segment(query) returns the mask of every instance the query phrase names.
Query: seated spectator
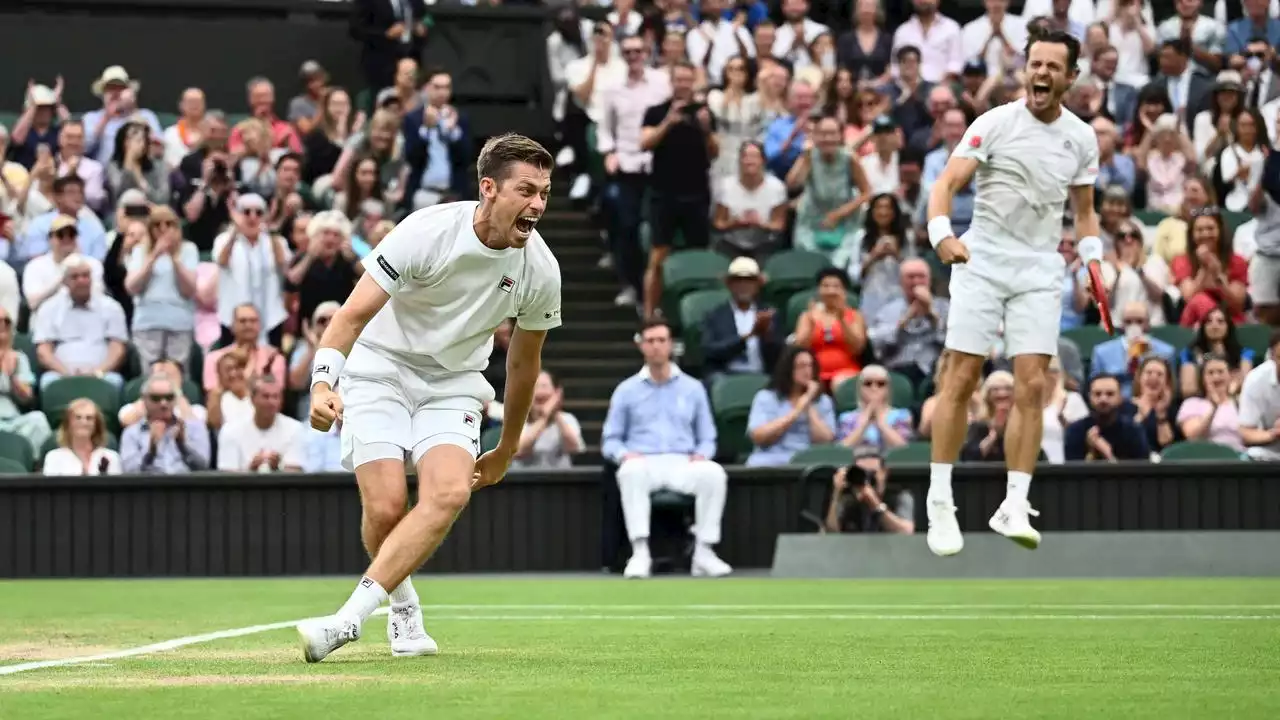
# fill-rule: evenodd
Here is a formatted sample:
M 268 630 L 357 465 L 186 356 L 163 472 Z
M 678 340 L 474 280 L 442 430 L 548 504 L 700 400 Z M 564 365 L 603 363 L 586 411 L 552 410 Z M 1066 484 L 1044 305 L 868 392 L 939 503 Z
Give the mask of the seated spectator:
M 811 301 L 806 312 L 799 318 L 794 338 L 794 345 L 811 349 L 817 361 L 819 380 L 832 391 L 841 383 L 854 377 L 861 371 L 863 358 L 867 343 L 868 330 L 862 314 L 848 305 L 849 280 L 842 270 L 827 267 L 817 274 L 817 299 Z
M 44 145 L 56 152 L 59 148 L 60 128 L 70 119 L 70 113 L 62 102 L 63 83 L 60 77 L 54 88 L 39 84 L 29 84 L 24 97 L 23 112 L 14 122 L 13 128 L 14 134 L 12 146 L 4 157 L 8 157 L 21 166 L 30 169 L 36 161 L 37 147 Z
M 103 261 L 103 279 L 106 292 L 121 304 L 131 325 L 134 301 L 126 286 L 127 264 L 134 248 L 142 244 L 149 232 L 151 205 L 142 191 L 135 188 L 123 193 L 117 200 L 114 228 L 106 234 L 107 253 Z
M 139 107 L 137 95 L 140 89 L 140 83 L 130 77 L 127 71 L 121 66 L 112 66 L 105 69 L 99 79 L 94 82 L 91 88 L 94 95 L 103 99 L 103 108 L 85 114 L 82 119 L 88 140 L 86 153 L 104 166 L 108 164 L 113 148 L 113 143 L 121 127 L 131 121 L 141 121 L 148 125 L 154 137 L 159 138 L 163 132 L 157 117 L 153 111 Z
M 1220 203 L 1227 211 L 1238 212 L 1247 210 L 1250 195 L 1260 182 L 1266 154 L 1271 148 L 1264 119 L 1256 108 L 1250 108 L 1240 113 L 1235 120 L 1231 137 L 1234 141 L 1217 151 L 1211 174 Z
M 301 142 L 295 128 L 288 122 L 275 115 L 274 107 L 275 103 L 274 86 L 269 80 L 263 77 L 255 77 L 248 81 L 247 86 L 248 102 L 250 113 L 253 117 L 265 123 L 269 132 L 269 147 L 282 149 L 299 154 L 302 150 Z M 246 148 L 242 132 L 232 132 L 229 141 L 229 148 L 234 153 L 240 153 Z
M 824 117 L 815 121 L 811 146 L 808 142 L 786 174 L 786 184 L 793 191 L 803 190 L 796 213 L 793 242 L 795 248 L 824 254 L 831 258 L 838 254 L 846 258 L 852 254 L 850 248 L 858 228 L 859 210 L 871 196 L 870 184 L 856 155 L 843 146 L 840 124 L 834 117 Z
M 872 139 L 873 151 L 862 158 L 861 163 L 868 186 L 867 194 L 898 193 L 903 185 L 901 170 L 904 154 L 909 152 L 919 159 L 939 145 L 932 140 L 925 146 L 912 145 L 904 148 L 901 130 L 896 121 L 889 115 L 880 115 L 872 121 Z M 937 140 L 941 141 L 940 131 Z M 916 163 L 923 162 L 917 158 Z M 942 124 L 938 122 L 935 127 Z
M 344 189 L 334 194 L 332 205 L 333 210 L 339 212 L 351 221 L 359 220 L 364 204 L 371 201 L 395 206 L 387 192 L 388 188 L 382 184 L 379 176 L 377 158 L 366 155 L 355 157 L 349 165 L 343 184 Z
M 1178 410 L 1177 421 L 1185 440 L 1205 440 L 1229 447 L 1243 453 L 1245 448 L 1241 434 L 1238 403 L 1229 390 L 1232 382 L 1230 367 L 1226 358 L 1220 355 L 1210 354 L 1198 365 L 1199 375 L 1197 386 L 1204 388 L 1203 393 L 1193 396 L 1187 396 Z
M 303 426 L 306 437 L 306 450 L 302 468 L 305 473 L 345 472 L 342 464 L 341 418 L 338 418 L 328 432 L 323 432 L 310 427 L 304 422 Z
M 1001 370 L 989 374 L 981 385 L 982 403 L 977 421 L 969 425 L 967 436 L 960 453 L 960 460 L 966 462 L 1005 462 L 1004 438 L 1008 420 L 1013 407 L 1014 378 L 1010 372 Z
M 1191 135 L 1194 140 L 1197 161 L 1201 163 L 1208 159 L 1210 146 L 1220 148 L 1230 141 L 1231 129 L 1236 119 L 1246 106 L 1241 75 L 1234 70 L 1224 70 L 1219 72 L 1209 98 L 1209 106 L 1196 114 L 1192 123 Z
M 646 364 L 639 373 L 623 381 L 613 393 L 602 433 L 602 455 L 619 466 L 617 477 L 626 529 L 632 544 L 632 554 L 623 573 L 626 578 L 645 578 L 652 573 L 652 558 L 648 544 L 651 511 L 650 494 L 663 489 L 695 495 L 695 523 L 693 531 L 697 543 L 692 559 L 692 573 L 696 576 L 720 577 L 733 571 L 712 549 L 721 539 L 721 523 L 727 491 L 727 476 L 723 468 L 712 460 L 716 452 L 716 431 L 706 390 L 703 385 L 671 363 L 672 340 L 669 326 L 659 318 L 646 321 L 638 342 Z
M 1178 404 L 1174 396 L 1172 367 L 1170 359 L 1156 356 L 1147 356 L 1141 362 L 1133 388 L 1132 402 L 1125 405 L 1124 410 L 1132 413 L 1134 423 L 1144 432 L 1148 446 L 1152 452 L 1158 454 L 1168 446 L 1183 439 L 1181 431 L 1177 423 L 1177 412 Z
M 298 312 L 300 317 L 309 318 L 320 304 L 332 301 L 340 304 L 347 299 L 364 270 L 352 246 L 352 225 L 342 213 L 330 210 L 318 213 L 309 220 L 307 227 L 308 243 L 306 249 L 297 255 L 286 273 L 286 289 L 298 293 Z
M 27 305 L 31 310 L 33 319 L 38 316 L 37 312 L 47 301 L 56 296 L 65 294 L 65 262 L 74 255 L 90 267 L 92 290 L 95 296 L 104 292 L 103 267 L 99 261 L 79 253 L 78 232 L 74 219 L 69 216 L 60 216 L 50 226 L 49 250 L 34 258 L 23 267 L 22 278 L 22 289 Z
M 787 112 L 766 125 L 763 135 L 763 143 L 768 170 L 779 178 L 788 178 L 788 185 L 794 188 L 803 184 L 790 182 L 790 171 L 804 152 L 809 139 L 808 134 L 813 131 L 810 114 L 816 103 L 816 91 L 811 85 L 797 80 L 787 91 Z M 796 246 L 807 249 L 797 241 Z M 762 106 L 766 99 L 762 95 Z M 838 130 L 835 137 L 841 136 Z
M 186 367 L 193 341 L 195 319 L 196 269 L 199 262 L 199 254 L 194 244 L 184 240 L 178 218 L 168 206 L 157 206 L 150 216 L 149 227 L 138 244 L 131 249 L 127 264 L 126 289 L 135 298 L 132 338 L 143 365 L 150 365 L 161 359 L 171 359 L 182 367 Z
M 519 448 L 512 462 L 512 468 L 541 469 L 559 469 L 572 467 L 572 456 L 581 453 L 585 447 L 582 437 L 580 424 L 574 415 L 562 409 L 564 396 L 563 390 L 550 373 L 543 370 L 536 381 L 529 417 L 522 432 Z
M 341 307 L 340 303 L 333 301 L 326 301 L 317 306 L 312 313 L 309 321 L 305 316 L 302 321 L 300 337 L 296 341 L 289 360 L 288 383 L 289 388 L 297 397 L 297 405 L 294 417 L 302 421 L 308 421 L 310 416 L 310 384 L 313 361 L 320 339 L 332 318 Z M 242 397 L 248 397 L 246 392 L 238 394 Z M 225 384 L 219 384 L 225 389 Z
M 850 532 L 912 534 L 915 528 L 914 517 L 914 498 L 908 490 L 886 485 L 889 474 L 877 450 L 863 447 L 854 450 L 854 460 L 851 465 L 837 470 L 833 478 L 833 491 L 824 520 L 827 532 Z
M 283 238 L 271 235 L 264 226 L 266 204 L 262 197 L 254 194 L 239 196 L 236 202 L 236 214 L 233 227 L 218 236 L 214 243 L 213 257 L 221 269 L 218 294 L 218 315 L 223 328 L 222 340 L 225 344 L 237 336 L 232 328 L 237 310 L 241 305 L 252 305 L 259 314 L 259 341 L 267 341 L 279 348 L 283 334 L 283 325 L 288 316 L 283 301 L 283 285 L 291 254 Z
M 247 359 L 246 377 L 251 381 L 260 376 L 269 375 L 275 378 L 282 378 L 285 370 L 285 360 L 276 346 L 261 343 L 260 316 L 255 306 L 245 304 L 234 308 L 233 319 L 232 342 L 228 345 L 212 352 L 205 359 L 203 371 L 204 390 L 211 390 L 218 381 L 216 363 L 221 356 L 235 351 Z
M 763 149 L 757 142 L 749 140 L 741 143 L 738 154 L 736 174 L 721 177 L 716 189 L 713 228 L 715 235 L 715 249 L 724 254 L 749 256 L 762 259 L 778 247 L 781 233 L 786 230 L 788 203 L 786 186 L 781 180 L 765 171 Z
M 816 376 L 816 362 L 810 350 L 789 346 L 776 363 L 769 386 L 757 392 L 753 399 L 748 420 L 747 433 L 755 448 L 744 464 L 754 467 L 786 465 L 795 453 L 814 445 L 830 443 L 835 439 L 834 430 L 836 424 L 833 404 L 830 397 L 824 394 Z
M 749 257 L 739 257 L 730 263 L 725 283 L 731 295 L 729 302 L 714 308 L 704 316 L 701 325 L 701 339 L 706 368 L 705 377 L 709 388 L 722 375 L 744 373 L 768 373 L 775 365 L 784 342 L 780 330 L 780 322 L 775 322 L 777 309 L 759 303 L 759 296 L 764 279 L 757 262 Z
M 333 181 L 330 176 L 350 138 L 362 129 L 364 122 L 364 113 L 353 113 L 350 95 L 343 88 L 329 88 L 325 92 L 321 105 L 323 110 L 319 122 L 303 139 L 305 163 L 302 180 L 313 187 L 314 192 L 321 194 L 321 185 L 329 185 Z
M 206 393 L 206 406 L 208 410 L 208 425 L 216 431 L 228 423 L 251 419 L 253 412 L 253 403 L 250 394 L 250 382 L 247 376 L 248 356 L 241 348 L 237 348 L 216 358 L 211 357 L 206 360 L 206 369 L 212 364 L 216 370 L 216 384 Z M 309 407 L 305 418 L 309 418 Z
M 107 433 L 105 421 L 99 408 L 90 399 L 80 398 L 69 404 L 64 413 L 61 425 L 57 432 L 58 447 L 48 452 L 43 460 L 43 475 L 113 475 L 122 473 L 121 458 L 115 451 L 107 448 Z
M 22 408 L 31 406 L 34 396 L 33 384 L 36 379 L 29 360 L 24 353 L 13 348 L 14 326 L 13 319 L 6 308 L 0 307 L 0 431 L 11 432 L 22 436 L 30 442 L 34 451 L 38 453 L 51 434 L 51 429 L 44 413 L 38 410 L 23 412 Z
M 765 125 L 765 121 L 759 95 L 755 92 L 750 76 L 751 66 L 749 57 L 739 55 L 728 59 L 724 67 L 724 85 L 708 91 L 706 103 L 717 119 L 719 128 L 717 138 L 720 150 L 713 167 L 713 173 L 722 183 L 725 178 L 739 177 L 743 147 L 747 143 L 756 143 L 760 168 L 752 171 L 781 182 L 779 178 L 767 173 L 764 168 L 764 147 L 757 142 Z M 597 93 L 604 95 L 598 88 Z
M 1169 268 L 1158 255 L 1148 255 L 1144 244 L 1143 233 L 1137 223 L 1127 220 L 1118 223 L 1114 237 L 1115 253 L 1110 260 L 1104 259 L 1101 266 L 1104 283 L 1108 288 L 1113 326 L 1120 327 L 1123 323 L 1123 309 L 1133 303 L 1146 304 L 1151 326 L 1164 325 L 1166 321 L 1163 306 L 1164 293 L 1170 282 Z M 1087 275 L 1082 272 L 1080 282 L 1087 290 L 1088 284 Z
M 169 381 L 177 391 L 173 403 L 173 414 L 180 420 L 203 423 L 207 421 L 208 414 L 205 406 L 191 403 L 182 392 L 183 380 L 183 369 L 177 362 L 167 359 L 160 359 L 150 364 L 150 378 L 163 377 Z M 117 417 L 120 426 L 126 428 L 144 419 L 146 415 L 145 399 L 140 395 L 138 399 L 121 407 Z
M 1123 397 L 1127 399 L 1131 395 L 1133 383 L 1142 360 L 1149 355 L 1156 355 L 1172 362 L 1176 350 L 1166 342 L 1150 336 L 1149 310 L 1147 304 L 1134 302 L 1124 307 L 1122 313 L 1123 336 L 1096 345 L 1093 350 L 1090 363 L 1090 372 L 1093 377 L 1104 375 L 1113 376 L 1120 382 Z
M 1052 357 L 1046 375 L 1046 387 L 1050 389 L 1045 394 L 1045 401 L 1041 450 L 1048 462 L 1055 464 L 1064 463 L 1064 440 L 1066 426 L 1088 415 L 1089 410 L 1082 396 L 1076 391 L 1067 389 L 1064 379 L 1062 364 L 1059 357 Z
M 303 425 L 298 421 L 280 413 L 283 396 L 280 383 L 272 376 L 261 376 L 251 383 L 252 417 L 225 422 L 218 434 L 217 469 L 223 471 L 264 473 L 277 471 L 300 472 L 305 461 L 306 438 Z
M 1273 331 L 1269 341 L 1270 358 L 1252 370 L 1246 378 L 1239 396 L 1239 416 L 1240 434 L 1250 456 L 1255 460 L 1280 461 L 1280 331 Z
M 1254 214 L 1254 242 L 1257 248 L 1250 262 L 1250 296 L 1253 302 L 1253 312 L 1258 322 L 1273 326 L 1280 326 L 1280 152 L 1273 152 L 1268 155 L 1262 181 L 1251 199 L 1251 210 Z M 1237 237 L 1245 230 L 1242 226 L 1236 233 Z M 1277 92 L 1280 92 L 1280 81 L 1276 81 Z M 1276 113 L 1280 116 L 1280 106 Z
M 374 162 L 374 180 L 368 185 L 384 190 L 380 197 L 385 200 L 389 208 L 399 207 L 404 199 L 405 185 L 410 171 L 403 157 L 404 149 L 400 132 L 400 117 L 388 110 L 378 110 L 368 123 L 368 129 L 361 133 L 354 133 L 348 140 L 340 157 L 330 173 L 332 191 L 352 194 L 351 182 L 358 176 L 353 165 L 362 158 L 372 158 Z M 353 206 L 349 203 L 340 203 L 335 199 L 332 206 L 336 209 L 346 209 L 359 206 L 358 200 Z M 416 112 L 409 114 L 408 118 L 416 117 Z
M 1238 394 L 1244 379 L 1252 369 L 1254 362 L 1254 353 L 1252 349 L 1243 347 L 1238 338 L 1235 325 L 1222 308 L 1215 308 L 1205 315 L 1191 344 L 1182 350 L 1178 358 L 1180 395 L 1188 398 L 1202 394 L 1197 378 L 1203 374 L 1202 364 L 1205 358 L 1211 356 L 1223 358 L 1228 364 L 1230 372 L 1229 393 L 1233 396 Z
M 320 108 L 329 79 L 328 74 L 320 64 L 312 59 L 303 63 L 299 71 L 303 92 L 293 97 L 288 104 L 287 121 L 294 124 L 300 138 L 306 136 L 317 123 L 321 112 Z
M 947 300 L 934 297 L 930 289 L 931 274 L 929 265 L 922 259 L 912 259 L 901 262 L 900 279 L 902 294 L 885 304 L 870 322 L 868 336 L 876 351 L 876 355 L 889 370 L 905 375 L 917 385 L 930 376 L 943 348 L 949 304 Z
M 106 185 L 111 198 L 118 199 L 125 192 L 131 189 L 137 189 L 144 193 L 150 202 L 156 204 L 169 203 L 170 191 L 167 167 L 162 161 L 151 157 L 152 138 L 147 124 L 139 122 L 129 122 L 122 126 L 114 139 L 114 149 L 106 169 Z
M 156 473 L 170 475 L 206 470 L 210 468 L 210 440 L 207 427 L 201 420 L 181 417 L 175 410 L 178 399 L 182 397 L 180 382 L 175 382 L 166 374 L 150 376 L 142 386 L 142 399 L 145 409 L 145 417 L 125 428 L 121 441 L 121 456 L 125 471 L 132 473 Z
M 58 177 L 75 175 L 83 181 L 83 194 L 86 206 L 95 212 L 104 215 L 110 211 L 109 200 L 105 183 L 105 167 L 95 160 L 85 156 L 85 128 L 82 121 L 67 119 L 62 124 L 59 130 L 54 160 Z M 32 204 L 32 198 L 28 196 L 28 213 Z
M 177 168 L 184 157 L 196 149 L 202 138 L 201 129 L 207 108 L 205 94 L 200 88 L 192 87 L 184 90 L 179 103 L 180 117 L 175 124 L 165 129 L 163 133 L 164 152 L 163 159 L 165 165 L 172 168 Z
M 1064 227 L 1059 242 L 1059 254 L 1063 257 L 1065 265 L 1064 269 L 1062 299 L 1062 312 L 1060 322 L 1060 330 L 1064 331 L 1080 327 L 1084 324 L 1085 311 L 1090 307 L 1090 293 L 1087 275 L 1082 272 L 1083 263 L 1077 252 L 1077 242 L 1074 229 L 1070 227 Z M 1104 274 L 1108 265 L 1103 264 Z
M 883 193 L 873 197 L 863 227 L 854 235 L 853 244 L 856 253 L 848 260 L 849 278 L 861 286 L 860 309 L 865 316 L 875 317 L 882 306 L 900 294 L 899 279 L 901 260 L 917 255 L 909 219 L 893 194 Z
M 1175 259 L 1186 254 L 1187 246 L 1188 230 L 1194 214 L 1203 208 L 1215 206 L 1216 201 L 1208 182 L 1198 175 L 1193 175 L 1182 181 L 1182 201 L 1176 214 L 1163 219 L 1156 226 L 1151 251 L 1171 266 Z
M 1118 152 L 1119 135 L 1115 122 L 1104 116 L 1094 117 L 1091 123 L 1099 146 L 1099 171 L 1095 186 L 1100 189 L 1113 185 L 1118 185 L 1125 188 L 1127 192 L 1133 193 L 1137 178 L 1137 168 L 1134 158 L 1129 155 Z M 1151 193 L 1151 180 L 1148 179 L 1148 192 Z M 1158 147 L 1162 149 L 1166 146 L 1157 143 Z M 1181 166 L 1176 169 L 1181 173 Z
M 1185 327 L 1196 327 L 1208 312 L 1223 304 L 1237 324 L 1245 321 L 1244 309 L 1247 296 L 1248 262 L 1233 252 L 1231 240 L 1226 234 L 1225 222 L 1220 210 L 1206 208 L 1197 212 L 1190 225 L 1191 242 L 1183 255 L 1175 258 L 1171 265 L 1173 279 L 1186 303 L 1179 323 Z
M 275 195 L 276 177 L 270 129 L 265 122 L 257 118 L 250 117 L 237 124 L 233 130 L 233 137 L 240 136 L 243 146 L 235 166 L 235 172 L 243 192 L 258 194 L 265 198 Z
M 63 262 L 64 276 L 68 292 L 56 295 L 43 306 L 33 323 L 33 340 L 37 345 L 37 356 L 44 371 L 39 379 L 42 390 L 55 380 L 68 375 L 96 376 L 119 388 L 124 384 L 119 372 L 124 365 L 128 333 L 124 314 L 118 302 L 106 296 L 92 293 L 91 263 L 84 256 L 72 255 Z
M 59 219 L 65 216 L 71 218 L 77 230 L 80 252 L 100 262 L 106 256 L 105 229 L 95 213 L 85 205 L 84 181 L 75 175 L 60 176 L 52 182 L 52 189 L 54 208 L 30 220 L 17 244 L 10 252 L 9 262 L 17 266 L 50 250 L 54 223 L 63 224 Z M 33 167 L 33 176 L 37 170 Z
M 1134 152 L 1138 167 L 1146 176 L 1146 208 L 1174 214 L 1182 204 L 1184 180 L 1189 170 L 1196 167 L 1195 150 L 1187 136 L 1181 133 L 1176 116 L 1171 113 L 1160 116 Z
M 1114 462 L 1124 460 L 1146 461 L 1150 459 L 1150 451 L 1144 432 L 1120 411 L 1124 399 L 1121 393 L 1121 381 L 1117 376 L 1103 374 L 1092 377 L 1089 386 L 1091 410 L 1089 415 L 1070 424 L 1066 429 L 1064 441 L 1065 461 L 1099 461 Z
M 1114 252 L 1115 238 L 1122 223 L 1129 222 L 1136 222 L 1132 215 L 1132 202 L 1128 193 L 1122 186 L 1114 185 L 1105 189 L 1102 194 L 1099 216 L 1101 236 L 1106 252 L 1110 253 Z
M 912 438 L 912 418 L 909 409 L 892 407 L 891 389 L 888 371 L 880 365 L 868 365 L 857 377 L 857 409 L 839 414 L 836 433 L 840 443 L 848 447 L 869 446 L 883 452 L 907 444 Z
M 291 228 L 297 217 L 305 214 L 306 208 L 314 206 L 315 201 L 308 189 L 301 184 L 301 176 L 304 160 L 302 156 L 286 152 L 275 160 L 275 187 L 268 204 L 267 227 L 272 234 L 289 235 Z
M 221 326 L 217 314 L 217 294 L 219 270 L 217 263 L 202 261 L 197 266 L 197 282 L 194 341 L 207 353 L 221 338 Z

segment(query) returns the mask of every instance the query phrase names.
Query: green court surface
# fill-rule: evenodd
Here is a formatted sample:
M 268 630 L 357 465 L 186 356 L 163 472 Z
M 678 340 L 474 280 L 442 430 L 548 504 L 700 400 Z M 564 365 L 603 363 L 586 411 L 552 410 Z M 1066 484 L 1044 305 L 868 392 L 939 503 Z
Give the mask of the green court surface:
M 348 596 L 355 579 L 60 581 L 0 581 L 0 717 L 4 720 L 230 718 L 240 720 L 295 718 L 513 718 L 522 720 L 597 718 L 996 718 L 1244 719 L 1280 717 L 1280 580 L 1068 581 L 803 581 L 759 579 L 626 581 L 602 578 L 421 578 L 416 581 L 440 655 L 426 658 L 391 658 L 381 616 L 366 622 L 363 638 L 317 665 L 306 665 L 290 628 L 260 631 L 156 652 L 13 672 L 22 663 L 82 658 L 208 633 L 286 622 L 333 611 Z

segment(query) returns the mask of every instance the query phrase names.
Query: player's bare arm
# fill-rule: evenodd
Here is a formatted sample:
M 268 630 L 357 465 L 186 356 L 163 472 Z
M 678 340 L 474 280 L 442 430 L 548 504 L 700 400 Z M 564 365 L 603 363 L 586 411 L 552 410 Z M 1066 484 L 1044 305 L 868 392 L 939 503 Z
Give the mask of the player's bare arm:
M 361 277 L 353 291 L 341 308 L 336 312 L 320 340 L 320 346 L 314 355 L 311 394 L 311 426 L 326 433 L 343 412 L 341 400 L 334 388 L 346 359 L 363 329 L 390 299 L 388 294 L 370 275 L 366 274 Z
M 969 259 L 969 250 L 955 235 L 951 227 L 950 218 L 954 196 L 970 183 L 980 164 L 976 158 L 952 157 L 949 160 L 942 173 L 932 188 L 928 202 L 928 228 L 929 240 L 940 258 L 945 264 L 966 263 Z
M 1100 239 L 1100 222 L 1094 207 L 1094 185 L 1078 185 L 1070 188 L 1070 200 L 1074 214 L 1074 222 L 1077 241 L 1077 252 L 1083 264 L 1088 267 L 1093 263 L 1103 261 L 1103 245 Z M 1096 302 L 1105 295 L 1106 288 L 1098 285 L 1102 275 L 1100 271 L 1089 273 L 1090 291 Z
M 513 331 L 507 358 L 507 372 L 504 397 L 502 433 L 497 447 L 483 455 L 477 460 L 473 488 L 477 489 L 499 482 L 505 474 L 518 450 L 525 423 L 531 407 L 535 383 L 541 371 L 541 353 L 547 332 L 543 330 L 534 331 L 521 329 L 517 326 Z

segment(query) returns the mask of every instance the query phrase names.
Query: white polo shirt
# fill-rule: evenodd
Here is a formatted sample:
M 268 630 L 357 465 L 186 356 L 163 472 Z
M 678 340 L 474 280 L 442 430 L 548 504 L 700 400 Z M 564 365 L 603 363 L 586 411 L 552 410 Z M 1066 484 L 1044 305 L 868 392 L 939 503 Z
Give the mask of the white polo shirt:
M 1280 417 L 1280 381 L 1277 377 L 1276 359 L 1271 359 L 1254 368 L 1247 376 L 1242 386 L 1239 398 L 1239 421 L 1242 428 L 1263 429 L 1273 428 Z M 1280 439 L 1268 445 L 1258 447 L 1275 456 L 1267 459 L 1280 459 Z

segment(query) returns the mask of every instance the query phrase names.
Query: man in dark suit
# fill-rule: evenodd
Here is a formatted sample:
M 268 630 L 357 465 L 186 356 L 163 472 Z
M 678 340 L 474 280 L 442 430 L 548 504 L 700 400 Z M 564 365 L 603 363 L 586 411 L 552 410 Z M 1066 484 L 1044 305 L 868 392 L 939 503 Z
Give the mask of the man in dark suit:
M 353 0 L 348 32 L 352 38 L 362 43 L 361 64 L 365 75 L 366 87 L 375 93 L 382 88 L 392 85 L 396 64 L 401 58 L 410 57 L 420 61 L 430 21 L 424 0 Z
M 1175 112 L 1185 128 L 1190 128 L 1197 113 L 1207 108 L 1214 82 L 1213 78 L 1196 70 L 1190 61 L 1190 46 L 1183 38 L 1164 41 L 1161 45 L 1158 56 L 1160 73 L 1153 79 L 1153 83 L 1167 90 Z
M 409 167 L 404 198 L 405 208 L 411 211 L 442 202 L 456 200 L 469 196 L 470 178 L 467 165 L 471 160 L 471 138 L 466 116 L 451 104 L 452 83 L 451 76 L 441 68 L 426 70 L 424 89 L 425 101 L 421 107 L 406 114 L 402 126 L 404 141 L 404 158 Z
M 726 284 L 731 296 L 730 301 L 711 310 L 702 320 L 701 338 L 706 367 L 705 380 L 709 386 L 720 376 L 741 373 L 771 373 L 779 355 L 783 344 L 774 308 L 759 303 L 758 299 L 764 279 L 757 262 L 749 257 L 738 257 L 730 264 Z
M 1095 55 L 1090 64 L 1090 75 L 1098 86 L 1102 95 L 1101 111 L 1118 126 L 1122 136 L 1134 118 L 1137 104 L 1138 89 L 1126 84 L 1117 82 L 1114 78 L 1118 63 L 1118 50 L 1112 46 L 1107 46 Z

